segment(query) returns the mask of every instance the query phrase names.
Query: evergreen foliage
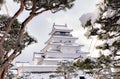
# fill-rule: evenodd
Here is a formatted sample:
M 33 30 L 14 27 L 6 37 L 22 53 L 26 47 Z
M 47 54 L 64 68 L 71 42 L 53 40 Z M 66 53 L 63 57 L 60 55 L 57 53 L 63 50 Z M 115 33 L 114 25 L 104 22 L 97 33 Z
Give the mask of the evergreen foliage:
M 44 9 L 45 10 L 51 10 L 52 13 L 55 13 L 59 11 L 60 10 L 62 10 L 71 9 L 74 4 L 72 3 L 76 0 L 24 0 L 25 5 L 25 9 L 29 11 L 32 10 L 32 6 L 33 6 L 35 2 L 36 4 L 35 3 L 36 10 L 35 8 L 36 12 L 37 13 L 38 13 L 42 10 Z M 20 0 L 14 0 L 14 1 L 19 3 Z
M 17 12 L 12 16 L 8 17 L 9 16 L 0 15 L 0 79 L 4 79 L 5 78 L 5 74 L 7 71 L 11 62 L 18 56 L 21 54 L 23 49 L 27 46 L 34 42 L 36 42 L 36 40 L 29 35 L 26 30 L 26 27 L 29 22 L 35 17 L 38 15 L 44 13 L 42 12 L 51 11 L 53 13 L 55 13 L 61 10 L 64 10 L 69 9 L 73 6 L 73 2 L 76 0 L 13 0 L 13 1 L 18 3 L 19 5 L 20 3 L 20 6 Z M 23 20 L 20 24 L 17 19 L 20 14 L 22 14 L 23 11 L 28 11 L 28 16 L 26 16 L 25 20 Z M 4 5 L 4 3 L 2 3 L 6 0 L 0 0 L 0 4 Z
M 17 39 L 19 35 L 19 32 L 21 27 L 21 23 L 19 23 L 17 19 L 13 22 L 13 23 L 11 27 L 11 29 L 7 35 L 6 39 L 3 45 L 4 50 L 8 53 L 12 50 L 14 50 L 17 45 Z M 33 43 L 34 42 L 38 42 L 26 32 L 25 32 L 24 36 L 23 40 L 24 39 L 21 44 L 22 44 L 21 47 L 21 51 L 27 46 Z M 2 16 L 1 14 L 0 19 L 0 34 L 1 36 L 0 37 L 2 37 L 4 32 L 6 31 L 7 27 L 3 27 L 6 25 L 7 21 L 9 21 L 10 17 L 6 16 Z
M 75 69 L 73 65 L 73 62 L 67 61 L 62 61 L 58 63 L 58 67 L 57 70 L 61 72 L 67 72 L 65 73 L 69 72 L 70 73 L 75 72 Z
M 76 69 L 76 67 L 74 66 L 72 61 L 68 61 L 64 60 L 66 61 L 62 61 L 58 63 L 57 71 L 61 73 L 64 77 L 64 79 L 71 79 L 70 77 L 70 73 L 71 74 L 75 73 Z M 72 74 L 72 76 L 73 76 L 73 75 Z
M 4 0 L 0 0 L 0 4 L 3 4 L 4 2 Z
M 80 60 L 79 58 L 76 62 L 75 61 L 73 65 L 79 69 L 79 70 L 90 69 L 94 69 L 95 67 L 95 61 L 90 60 L 92 59 L 87 58 L 84 60 Z
M 110 70 L 111 66 L 116 67 L 114 66 L 118 66 L 119 59 L 115 59 L 117 58 L 115 57 L 120 55 L 120 1 L 118 0 L 104 0 L 100 2 L 97 4 L 98 10 L 99 8 L 98 13 L 96 19 L 95 19 L 91 17 L 86 21 L 86 24 L 82 24 L 82 26 L 86 29 L 88 29 L 86 33 L 86 35 L 88 38 L 92 37 L 97 36 L 97 39 L 100 40 L 104 41 L 102 45 L 97 46 L 96 49 L 100 49 L 102 50 L 101 52 L 103 53 L 103 55 L 102 55 L 98 58 L 97 59 L 95 63 L 96 67 L 95 68 L 97 67 L 97 69 L 101 69 L 103 70 L 105 68 Z M 105 51 L 106 50 L 108 50 L 112 53 L 106 56 L 104 54 L 103 52 L 102 51 Z M 86 69 L 85 67 L 82 69 Z M 115 63 L 117 64 L 114 64 Z
M 88 31 L 90 32 L 88 36 L 88 37 L 93 36 L 97 36 L 99 40 L 104 40 L 108 41 L 106 42 L 101 46 L 96 47 L 99 49 L 103 49 L 104 50 L 108 49 L 114 53 L 116 54 L 116 53 L 120 52 L 120 1 L 118 0 L 104 0 L 104 2 L 102 2 L 97 5 L 99 8 L 99 14 L 95 21 L 94 22 L 93 24 L 92 22 L 92 18 L 88 20 L 84 26 L 82 26 L 86 28 L 90 27 L 93 28 Z

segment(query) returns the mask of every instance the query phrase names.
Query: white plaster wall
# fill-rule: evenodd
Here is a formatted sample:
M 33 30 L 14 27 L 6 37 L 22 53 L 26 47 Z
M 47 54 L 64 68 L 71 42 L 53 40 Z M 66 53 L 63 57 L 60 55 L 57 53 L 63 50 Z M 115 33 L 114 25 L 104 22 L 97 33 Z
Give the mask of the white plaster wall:
M 76 48 L 75 47 L 67 46 L 69 47 L 65 46 L 63 47 L 61 47 L 61 52 L 64 53 L 76 53 Z
M 58 60 L 44 60 L 43 65 L 57 65 L 58 64 Z
M 53 51 L 51 50 L 55 51 L 53 50 L 59 50 L 58 46 L 60 45 L 50 45 L 50 49 L 49 47 L 48 51 Z
M 54 53 L 50 52 L 48 53 L 47 53 L 46 57 L 53 58 L 73 58 L 73 59 L 81 55 L 80 53 Z
M 53 39 L 52 43 L 53 42 L 65 43 L 71 41 L 70 43 L 74 43 L 76 40 L 76 39 L 64 38 L 64 35 L 63 37 L 57 38 L 53 38 Z
M 43 60 L 42 62 L 42 58 L 35 58 L 34 61 L 34 65 L 38 65 L 42 64 Z

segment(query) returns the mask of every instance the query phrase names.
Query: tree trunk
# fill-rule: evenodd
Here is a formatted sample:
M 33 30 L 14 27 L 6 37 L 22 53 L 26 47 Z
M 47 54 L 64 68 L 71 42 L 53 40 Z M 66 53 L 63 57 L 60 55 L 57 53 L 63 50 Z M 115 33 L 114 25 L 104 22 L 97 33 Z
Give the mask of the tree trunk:
M 0 69 L 0 79 L 5 79 L 5 73 L 7 72 L 5 68 L 4 69 Z
M 4 58 L 4 55 L 3 44 L 7 35 L 10 30 L 12 24 L 17 17 L 21 14 L 24 9 L 24 0 L 21 0 L 21 3 L 20 8 L 10 20 L 9 18 L 9 20 L 5 26 L 6 28 L 7 26 L 7 29 L 3 36 L 0 40 L 0 63 L 1 61 L 0 65 L 1 63 L 0 68 L 0 79 L 5 79 L 5 75 L 7 71 L 10 64 L 8 61 L 7 64 L 2 63 L 5 62 L 3 58 Z
M 3 67 L 2 65 L 0 68 L 0 79 L 5 79 L 5 76 L 9 67 L 10 64 L 7 64 L 7 65 Z
M 66 74 L 66 72 L 64 72 L 64 79 L 67 79 Z
M 0 70 L 0 79 L 3 79 L 1 78 L 3 73 L 3 69 L 1 67 Z

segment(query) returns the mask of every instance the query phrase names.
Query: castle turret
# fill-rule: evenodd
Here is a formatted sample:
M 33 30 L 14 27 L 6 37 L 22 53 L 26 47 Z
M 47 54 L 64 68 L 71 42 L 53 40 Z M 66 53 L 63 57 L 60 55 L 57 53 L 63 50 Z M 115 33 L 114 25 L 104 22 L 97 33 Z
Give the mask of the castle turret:
M 68 28 L 67 25 L 53 25 L 52 31 L 48 34 L 51 35 L 49 39 L 45 42 L 46 46 L 41 50 L 42 54 L 43 56 L 44 54 L 44 60 L 41 56 L 41 58 L 42 59 L 38 60 L 42 62 L 40 64 L 38 63 L 36 64 L 40 65 L 57 65 L 58 63 L 59 62 L 63 60 L 71 60 L 69 61 L 73 60 L 78 57 L 82 55 L 84 52 L 81 51 L 81 47 L 84 45 L 80 45 L 74 42 L 79 38 L 77 38 L 72 36 L 71 32 L 74 30 Z
M 67 25 L 53 25 L 52 31 L 49 33 L 50 37 L 45 43 L 46 45 L 39 53 L 37 52 L 34 53 L 33 58 L 34 64 L 32 65 L 22 67 L 22 69 L 23 67 L 22 72 L 37 73 L 50 73 L 57 72 L 58 63 L 61 61 L 65 60 L 68 61 L 72 61 L 77 58 L 81 56 L 85 56 L 86 54 L 86 52 L 82 52 L 81 49 L 82 46 L 83 48 L 83 45 L 78 44 L 77 45 L 76 40 L 79 39 L 73 36 L 72 36 L 71 32 L 74 30 L 68 28 Z M 44 78 L 47 79 L 49 78 Z

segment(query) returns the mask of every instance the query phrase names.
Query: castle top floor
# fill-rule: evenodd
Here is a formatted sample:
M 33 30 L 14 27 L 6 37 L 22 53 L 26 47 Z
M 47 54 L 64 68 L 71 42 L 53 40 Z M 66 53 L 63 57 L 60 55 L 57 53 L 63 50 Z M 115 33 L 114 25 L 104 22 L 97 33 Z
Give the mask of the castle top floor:
M 71 34 L 69 33 L 73 31 L 73 30 L 68 28 L 66 24 L 64 25 L 55 25 L 54 23 L 52 30 L 49 34 L 50 35 L 55 35 L 66 36 L 70 36 Z

